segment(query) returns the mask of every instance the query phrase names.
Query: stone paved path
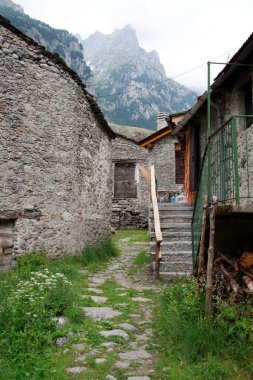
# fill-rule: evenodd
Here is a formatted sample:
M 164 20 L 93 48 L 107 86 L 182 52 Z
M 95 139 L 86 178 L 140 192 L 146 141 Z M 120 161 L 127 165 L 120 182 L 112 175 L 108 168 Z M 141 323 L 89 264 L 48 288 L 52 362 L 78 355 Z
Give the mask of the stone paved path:
M 104 365 L 113 356 L 114 362 L 106 374 L 106 370 L 103 378 L 107 380 L 142 380 L 155 379 L 155 369 L 156 356 L 154 347 L 152 325 L 152 314 L 154 307 L 154 294 L 160 291 L 161 285 L 157 285 L 153 282 L 149 265 L 146 266 L 141 275 L 131 276 L 128 273 L 137 254 L 143 250 L 148 250 L 148 243 L 130 243 L 128 238 L 120 239 L 118 244 L 121 251 L 120 257 L 111 260 L 106 269 L 102 270 L 91 276 L 83 270 L 83 275 L 88 277 L 88 285 L 82 296 L 84 302 L 90 302 L 82 308 L 85 315 L 97 323 L 96 327 L 104 342 L 88 353 L 85 346 L 81 341 L 73 343 L 72 348 L 75 352 L 73 366 L 66 369 L 71 378 L 85 379 L 94 380 L 86 375 L 90 355 L 94 360 L 96 366 Z M 107 292 L 107 284 L 114 284 L 113 292 Z

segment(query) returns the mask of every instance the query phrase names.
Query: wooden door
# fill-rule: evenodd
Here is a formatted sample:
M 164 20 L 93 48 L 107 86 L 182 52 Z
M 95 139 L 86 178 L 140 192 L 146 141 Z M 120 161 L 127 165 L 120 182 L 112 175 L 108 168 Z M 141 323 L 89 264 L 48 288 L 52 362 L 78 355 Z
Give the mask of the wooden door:
M 135 165 L 133 164 L 121 163 L 116 163 L 115 166 L 114 187 L 114 197 L 119 198 L 133 198 L 137 197 L 137 184 L 135 180 Z
M 13 250 L 14 242 L 14 222 L 15 221 L 11 220 L 0 219 L 0 269 L 3 270 L 8 270 L 11 266 Z

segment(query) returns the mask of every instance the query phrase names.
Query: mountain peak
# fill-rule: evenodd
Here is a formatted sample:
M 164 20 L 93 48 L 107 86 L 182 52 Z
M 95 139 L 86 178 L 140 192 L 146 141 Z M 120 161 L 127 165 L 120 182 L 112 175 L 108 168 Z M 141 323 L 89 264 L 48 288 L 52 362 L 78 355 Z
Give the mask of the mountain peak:
M 128 24 L 126 25 L 122 28 L 120 29 L 116 29 L 115 32 L 119 32 L 125 34 L 131 34 L 135 36 L 136 36 L 136 31 L 134 27 L 133 28 L 132 24 Z
M 99 104 L 109 121 L 118 124 L 144 127 L 151 129 L 155 127 L 156 121 L 156 114 L 160 111 L 171 113 L 178 112 L 189 108 L 194 102 L 196 98 L 196 94 L 192 91 L 174 81 L 166 80 L 166 74 L 163 66 L 160 61 L 158 53 L 154 50 L 148 52 L 143 48 L 139 46 L 136 30 L 129 24 L 121 29 L 116 29 L 112 34 L 94 34 L 82 42 L 83 46 L 84 56 L 93 71 L 94 84 L 95 92 L 98 97 Z M 159 86 L 153 86 L 154 83 L 160 83 Z M 112 94 L 118 94 L 113 97 Z
M 24 13 L 24 9 L 18 4 L 17 4 L 10 0 L 0 0 L 0 6 L 11 8 L 21 13 Z

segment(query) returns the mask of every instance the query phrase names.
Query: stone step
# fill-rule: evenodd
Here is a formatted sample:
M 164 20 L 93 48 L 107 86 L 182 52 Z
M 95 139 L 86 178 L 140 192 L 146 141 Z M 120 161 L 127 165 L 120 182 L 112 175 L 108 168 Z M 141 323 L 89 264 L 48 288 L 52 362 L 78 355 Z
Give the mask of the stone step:
M 192 273 L 192 271 L 176 271 L 164 272 L 160 271 L 159 276 L 160 278 L 168 281 L 173 280 L 171 281 L 178 279 L 178 278 L 189 277 Z
M 180 251 L 190 251 L 192 246 L 191 240 L 182 240 L 180 241 L 163 241 L 161 244 L 161 245 L 163 252 L 178 252 L 180 255 Z M 156 242 L 150 242 L 150 253 L 155 252 L 156 248 Z
M 160 223 L 161 230 L 171 230 L 180 231 L 184 229 L 187 230 L 188 228 L 188 231 L 191 230 L 191 224 L 190 222 L 186 223 L 188 222 L 176 223 L 172 223 L 171 221 L 169 222 L 164 222 Z M 153 222 L 149 222 L 149 227 L 151 231 L 154 230 L 154 224 Z
M 162 212 L 159 216 L 160 222 L 162 223 L 171 222 L 180 223 L 187 222 L 191 223 L 192 217 L 192 213 L 188 214 L 188 213 L 185 214 L 171 215 L 171 213 L 162 214 Z M 154 219 L 153 216 L 150 216 L 149 219 L 152 220 Z
M 174 204 L 163 202 L 165 203 L 161 202 L 163 203 L 158 203 L 158 209 L 161 210 L 171 210 L 175 211 L 180 210 L 193 211 L 193 207 L 187 204 L 183 203 Z M 153 210 L 153 206 L 151 204 L 149 210 Z
M 187 240 L 191 240 L 191 232 L 190 230 L 184 231 L 178 230 L 180 231 L 175 231 L 165 230 L 167 231 L 162 231 L 163 240 L 170 241 L 176 241 Z M 155 232 L 153 231 L 150 232 L 151 240 L 154 241 L 155 239 Z
M 193 268 L 192 261 L 187 261 L 173 262 L 162 262 L 161 260 L 160 265 L 160 272 L 168 272 L 173 271 L 177 272 L 180 271 L 185 272 L 192 271 Z M 156 263 L 152 264 L 153 268 L 154 269 L 155 264 Z
M 175 252 L 167 252 L 163 250 L 162 251 L 162 262 L 173 262 L 184 261 L 184 260 L 188 261 L 192 261 L 192 251 L 181 251 L 177 253 Z M 151 258 L 154 262 L 156 253 L 154 250 L 151 254 Z

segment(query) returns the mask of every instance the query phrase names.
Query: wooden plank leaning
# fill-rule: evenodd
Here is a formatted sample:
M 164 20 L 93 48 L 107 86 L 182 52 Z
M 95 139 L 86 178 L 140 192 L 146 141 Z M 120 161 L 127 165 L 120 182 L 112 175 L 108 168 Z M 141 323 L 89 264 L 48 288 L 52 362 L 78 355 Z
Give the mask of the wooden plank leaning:
M 200 276 L 203 274 L 204 270 L 204 259 L 205 251 L 206 231 L 207 220 L 208 202 L 208 197 L 206 194 L 205 199 L 205 203 L 204 201 L 202 220 L 202 226 L 201 235 L 199 252 L 198 261 L 198 276 Z
M 162 257 L 161 246 L 162 238 L 162 234 L 160 225 L 160 221 L 158 205 L 157 199 L 156 186 L 155 172 L 154 165 L 151 165 L 151 199 L 153 207 L 154 221 L 155 234 L 156 242 L 156 247 L 155 268 L 155 273 L 154 271 L 155 278 L 159 278 L 159 273 L 160 261 Z

